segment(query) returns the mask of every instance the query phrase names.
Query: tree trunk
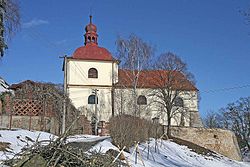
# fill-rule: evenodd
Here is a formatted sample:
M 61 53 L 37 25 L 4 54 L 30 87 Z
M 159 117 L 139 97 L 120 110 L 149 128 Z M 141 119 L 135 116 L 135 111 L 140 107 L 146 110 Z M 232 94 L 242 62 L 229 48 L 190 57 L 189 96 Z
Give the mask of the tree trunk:
M 136 88 L 134 88 L 133 91 L 133 100 L 134 98 L 133 105 L 134 115 L 136 118 L 137 114 L 137 99 Z
M 171 117 L 169 116 L 168 115 L 167 124 L 168 122 L 167 127 L 167 134 L 168 138 L 171 138 L 171 128 L 170 130 L 171 124 Z

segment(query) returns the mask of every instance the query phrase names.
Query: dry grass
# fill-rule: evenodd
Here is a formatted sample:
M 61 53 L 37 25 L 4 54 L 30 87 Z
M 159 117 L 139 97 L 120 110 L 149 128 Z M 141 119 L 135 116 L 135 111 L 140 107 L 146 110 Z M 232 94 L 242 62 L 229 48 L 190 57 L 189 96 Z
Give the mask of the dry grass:
M 4 142 L 0 142 L 0 151 L 8 151 L 9 148 L 10 150 L 10 143 Z

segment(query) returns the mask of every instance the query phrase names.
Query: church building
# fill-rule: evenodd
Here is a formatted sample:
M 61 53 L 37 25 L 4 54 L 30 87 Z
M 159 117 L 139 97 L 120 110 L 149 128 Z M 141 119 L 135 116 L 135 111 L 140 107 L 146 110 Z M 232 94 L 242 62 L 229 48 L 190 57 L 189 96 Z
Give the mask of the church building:
M 75 107 L 79 109 L 90 121 L 94 118 L 100 121 L 108 122 L 111 117 L 121 114 L 130 114 L 131 107 L 130 106 L 132 98 L 131 95 L 131 83 L 125 78 L 128 78 L 130 71 L 128 70 L 119 69 L 119 61 L 115 59 L 107 49 L 99 46 L 98 41 L 97 27 L 92 22 L 92 16 L 90 16 L 90 23 L 85 27 L 84 42 L 84 46 L 81 46 L 75 50 L 73 54 L 69 57 L 65 57 L 63 69 L 64 73 L 64 87 L 66 93 L 72 101 Z M 156 71 L 143 71 L 139 77 L 139 85 L 137 91 L 137 104 L 140 112 L 139 116 L 148 119 L 158 118 L 161 124 L 166 125 L 166 114 L 159 112 L 162 108 L 152 103 L 154 97 L 150 97 L 148 91 L 154 89 L 154 84 L 149 82 L 150 77 L 154 76 Z M 192 127 L 202 126 L 199 115 L 198 108 L 198 89 L 190 82 L 186 79 L 185 91 L 192 95 L 192 99 L 186 97 L 186 93 L 182 94 L 179 98 L 180 105 L 185 106 L 188 114 L 184 121 L 183 126 L 194 126 Z M 173 125 L 179 126 L 181 121 L 181 114 L 177 119 L 173 119 Z

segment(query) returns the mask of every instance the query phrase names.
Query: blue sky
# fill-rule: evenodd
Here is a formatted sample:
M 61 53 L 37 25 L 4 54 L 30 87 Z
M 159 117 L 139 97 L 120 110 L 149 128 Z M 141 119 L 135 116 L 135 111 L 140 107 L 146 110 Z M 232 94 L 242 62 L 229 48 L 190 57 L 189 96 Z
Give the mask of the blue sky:
M 182 58 L 188 65 L 189 69 L 195 76 L 197 82 L 197 86 L 201 93 L 200 110 L 202 115 L 212 110 L 215 111 L 229 103 L 235 101 L 241 97 L 245 97 L 250 95 L 250 87 L 220 91 L 216 91 L 221 89 L 249 85 L 250 81 L 249 69 L 250 65 L 250 25 L 247 25 L 239 10 L 246 10 L 250 5 L 249 0 L 217 0 L 209 1 L 187 0 L 146 0 L 76 0 L 72 1 L 64 0 L 38 0 L 34 1 L 26 0 L 21 0 L 22 28 L 17 34 L 9 43 L 9 47 L 4 58 L 0 62 L 0 75 L 10 84 L 19 82 L 28 79 L 39 81 L 59 83 L 63 82 L 62 61 L 58 56 L 71 55 L 77 47 L 83 45 L 84 26 L 89 22 L 90 9 L 92 8 L 93 22 L 98 26 L 99 44 L 115 55 L 116 50 L 115 41 L 118 35 L 125 37 L 132 33 L 139 36 L 156 47 L 156 55 L 168 51 L 174 52 Z

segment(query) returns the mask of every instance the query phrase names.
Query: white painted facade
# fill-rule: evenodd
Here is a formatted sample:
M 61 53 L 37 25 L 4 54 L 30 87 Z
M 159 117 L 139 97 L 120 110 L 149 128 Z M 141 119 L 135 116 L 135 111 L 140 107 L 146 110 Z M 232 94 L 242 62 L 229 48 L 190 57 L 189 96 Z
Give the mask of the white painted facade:
M 108 121 L 112 114 L 111 90 L 113 83 L 117 82 L 118 68 L 118 63 L 113 61 L 106 61 L 84 60 L 79 60 L 68 58 L 66 61 L 65 75 L 68 78 L 65 80 L 67 87 L 67 93 L 69 97 L 72 101 L 76 108 L 80 108 L 89 119 L 91 119 L 91 115 L 95 113 L 95 104 L 88 104 L 88 97 L 93 94 L 93 90 L 96 89 L 98 90 L 97 94 L 98 100 L 97 108 L 98 114 L 98 121 Z M 88 78 L 88 70 L 91 68 L 95 68 L 98 72 L 98 78 Z
M 67 93 L 69 97 L 72 101 L 76 108 L 79 108 L 88 118 L 90 121 L 92 115 L 95 114 L 95 104 L 88 104 L 88 97 L 93 94 L 93 89 L 98 89 L 97 97 L 98 95 L 97 114 L 98 120 L 108 122 L 112 115 L 112 85 L 118 82 L 118 63 L 114 61 L 81 60 L 71 58 L 67 58 L 66 61 L 65 76 L 67 76 L 65 81 L 67 86 Z M 166 125 L 167 116 L 165 112 L 161 112 L 161 108 L 159 104 L 153 103 L 155 97 L 150 96 L 152 89 L 137 89 L 137 96 L 142 95 L 146 96 L 147 100 L 147 105 L 138 106 L 139 111 L 141 116 L 147 119 L 151 119 L 155 117 L 159 118 L 160 123 Z M 122 114 L 131 114 L 131 105 L 133 98 L 131 89 L 114 89 L 114 115 Z M 184 118 L 185 122 L 185 126 L 191 126 L 191 122 L 192 112 L 198 115 L 198 98 L 197 91 L 188 91 L 180 93 L 180 97 L 183 99 L 184 107 L 187 111 Z M 88 70 L 91 68 L 95 68 L 98 72 L 98 78 L 88 78 Z M 180 126 L 180 115 L 173 119 L 172 120 L 172 125 Z
M 112 86 L 113 78 L 117 78 L 118 72 L 118 65 L 116 62 L 106 61 L 85 60 L 84 60 L 67 59 L 68 70 L 67 79 L 67 84 L 70 85 L 74 85 L 91 86 L 89 85 L 96 86 L 102 86 L 110 87 Z M 88 78 L 88 69 L 93 68 L 97 69 L 98 73 L 98 78 Z
M 139 88 L 137 90 L 137 96 L 142 95 L 146 97 L 147 99 L 147 105 L 138 105 L 138 109 L 140 113 L 139 115 L 147 119 L 152 119 L 156 117 L 159 118 L 159 123 L 166 125 L 167 121 L 167 117 L 166 112 L 163 111 L 161 105 L 158 104 L 160 103 L 155 103 L 156 99 L 156 97 L 155 96 L 151 96 L 153 90 L 151 89 Z M 115 114 L 132 114 L 131 107 L 130 109 L 133 98 L 132 91 L 131 89 L 115 89 L 115 101 L 114 105 L 115 110 Z M 190 121 L 191 115 L 190 111 L 198 113 L 198 96 L 196 91 L 184 91 L 186 92 L 181 92 L 179 96 L 183 99 L 184 104 L 185 114 L 184 116 L 185 126 L 190 126 L 191 122 Z M 175 117 L 175 118 L 171 120 L 171 125 L 175 126 L 179 126 L 181 118 L 180 120 L 181 115 L 180 114 Z

